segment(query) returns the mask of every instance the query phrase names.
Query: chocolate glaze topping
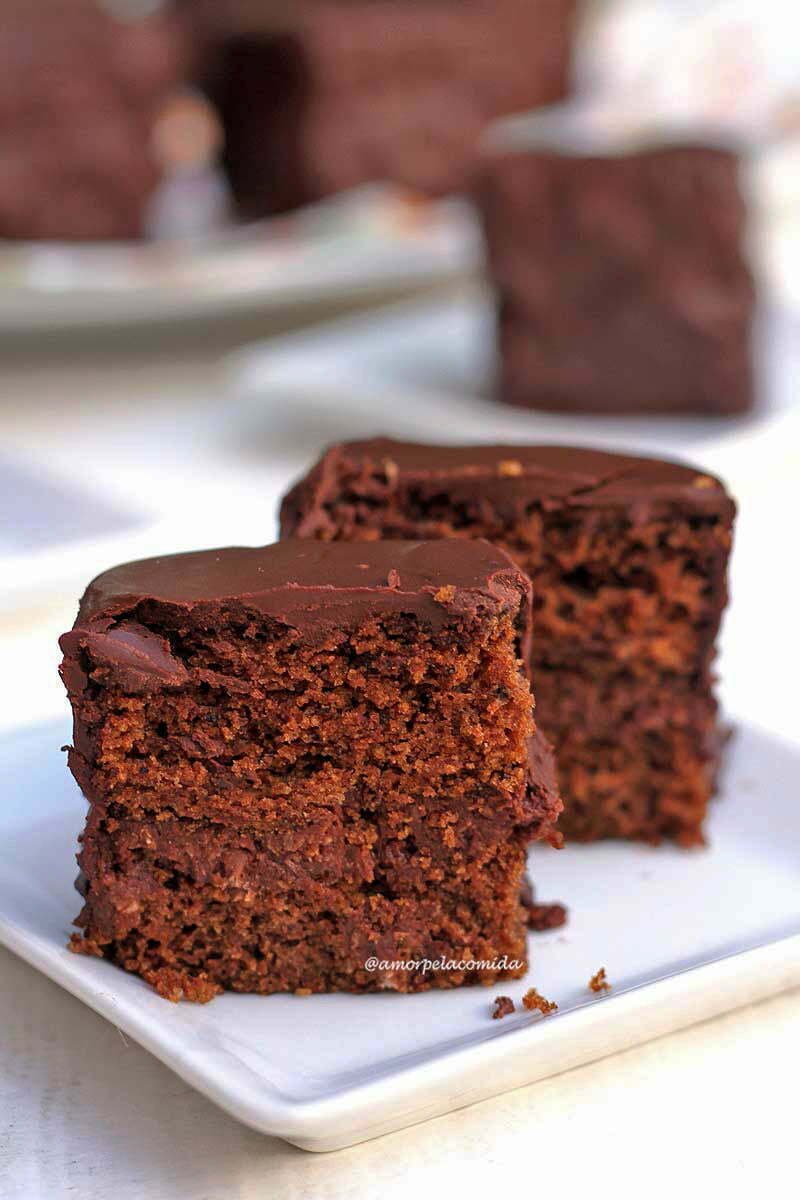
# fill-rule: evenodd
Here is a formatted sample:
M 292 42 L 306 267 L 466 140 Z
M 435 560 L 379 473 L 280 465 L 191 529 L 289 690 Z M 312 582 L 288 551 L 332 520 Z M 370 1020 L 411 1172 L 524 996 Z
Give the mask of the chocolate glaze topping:
M 145 598 L 188 608 L 208 602 L 240 601 L 267 614 L 296 622 L 321 620 L 332 607 L 338 618 L 348 612 L 360 615 L 373 609 L 418 609 L 420 604 L 439 619 L 447 602 L 435 595 L 448 586 L 455 590 L 452 599 L 508 601 L 517 590 L 528 587 L 525 577 L 503 551 L 480 539 L 469 544 L 444 540 L 432 542 L 376 542 L 368 545 L 285 542 L 260 548 L 227 548 L 148 559 L 121 565 L 98 576 L 89 586 L 81 602 L 76 627 L 89 627 L 99 618 L 116 616 Z
M 386 437 L 340 444 L 331 448 L 307 477 L 299 482 L 285 498 L 281 512 L 282 529 L 291 533 L 299 515 L 324 496 L 342 466 L 372 463 L 402 485 L 417 485 L 428 491 L 440 481 L 446 482 L 451 499 L 463 491 L 464 497 L 474 495 L 477 490 L 500 511 L 518 507 L 519 502 L 562 503 L 583 507 L 634 503 L 652 505 L 676 501 L 689 502 L 706 514 L 730 510 L 732 503 L 720 481 L 685 464 L 576 447 L 504 445 L 443 446 L 398 442 Z
M 204 612 L 226 606 L 259 611 L 307 634 L 354 626 L 374 612 L 413 612 L 434 628 L 486 606 L 513 611 L 520 627 L 520 657 L 526 657 L 531 583 L 503 551 L 482 540 L 445 542 L 377 542 L 369 545 L 286 542 L 258 549 L 231 548 L 160 557 L 121 565 L 102 574 L 87 587 L 74 628 L 60 639 L 65 658 L 61 673 L 71 695 L 87 686 L 86 657 L 91 660 L 91 670 L 112 673 L 118 685 L 134 693 L 160 686 L 179 686 L 188 678 L 185 666 L 172 654 L 168 641 L 136 620 L 139 605 L 152 601 L 202 617 Z
M 147 607 L 147 620 L 154 604 L 184 613 L 187 620 L 212 621 L 222 607 L 261 612 L 301 631 L 310 641 L 329 630 L 353 628 L 374 613 L 411 612 L 436 629 L 483 609 L 510 613 L 518 628 L 520 659 L 527 664 L 529 655 L 531 583 L 502 550 L 481 539 L 471 541 L 379 542 L 369 544 L 286 542 L 262 548 L 231 548 L 176 555 L 123 564 L 98 576 L 86 589 L 74 627 L 59 640 L 65 655 L 60 672 L 73 702 L 94 681 L 134 694 L 185 685 L 192 674 L 173 652 L 167 639 L 135 619 L 141 605 Z M 69 763 L 84 793 L 92 796 L 92 783 L 88 766 L 94 752 L 92 738 L 82 722 L 76 720 Z M 539 735 L 531 743 L 532 760 L 557 799 L 550 748 Z
M 146 691 L 159 684 L 177 686 L 186 681 L 188 673 L 182 663 L 172 655 L 167 641 L 136 622 L 125 621 L 104 630 L 76 627 L 59 640 L 65 659 L 61 673 L 70 695 L 84 688 L 88 679 L 80 663 L 80 650 L 90 654 L 94 668 L 112 672 L 118 683 L 131 693 Z

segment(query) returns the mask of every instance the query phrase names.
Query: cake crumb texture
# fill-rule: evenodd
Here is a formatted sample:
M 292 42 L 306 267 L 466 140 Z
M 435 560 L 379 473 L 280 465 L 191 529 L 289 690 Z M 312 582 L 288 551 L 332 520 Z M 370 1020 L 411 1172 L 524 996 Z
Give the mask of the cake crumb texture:
M 560 810 L 549 751 L 535 736 L 530 687 L 519 658 L 530 620 L 530 583 L 501 550 L 478 543 L 314 547 L 300 542 L 254 551 L 218 551 L 126 565 L 100 578 L 88 589 L 75 628 L 62 638 L 62 672 L 73 707 L 75 728 L 69 763 L 90 804 L 79 857 L 84 903 L 72 949 L 107 958 L 146 979 L 165 999 L 206 1001 L 223 989 L 261 992 L 412 991 L 517 977 L 527 969 L 525 919 L 519 899 L 528 842 L 549 835 Z M 443 960 L 483 964 L 476 969 L 427 966 Z M 443 586 L 453 593 L 446 607 L 434 598 Z M 499 959 L 519 964 L 508 970 L 490 965 Z
M 681 464 L 561 446 L 433 446 L 376 439 L 333 446 L 284 499 L 281 515 L 282 536 L 323 541 L 352 541 L 416 537 L 485 538 L 506 550 L 533 582 L 534 624 L 529 658 L 539 726 L 555 748 L 565 809 L 559 828 L 568 840 L 589 841 L 606 837 L 637 838 L 654 844 L 667 837 L 685 846 L 701 845 L 707 804 L 714 790 L 721 746 L 714 687 L 715 642 L 727 596 L 726 573 L 736 507 L 718 480 Z M 498 463 L 518 463 L 521 472 L 498 473 Z M 397 467 L 390 480 L 382 468 L 388 458 Z
M 558 1007 L 557 1003 L 549 1000 L 542 996 L 534 986 L 524 993 L 522 1003 L 526 1010 L 533 1011 L 537 1010 L 543 1015 L 548 1015 L 557 1011 Z
M 600 993 L 611 989 L 611 984 L 607 981 L 606 968 L 602 967 L 589 979 L 588 988 L 594 993 Z

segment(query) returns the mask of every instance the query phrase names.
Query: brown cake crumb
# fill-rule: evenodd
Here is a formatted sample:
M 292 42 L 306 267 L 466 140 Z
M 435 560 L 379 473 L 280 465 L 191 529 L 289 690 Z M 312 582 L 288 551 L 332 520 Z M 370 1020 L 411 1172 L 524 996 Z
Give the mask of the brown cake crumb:
M 606 971 L 603 966 L 592 976 L 588 983 L 588 989 L 595 993 L 598 993 L 610 990 L 611 986 L 606 977 Z
M 86 956 L 98 957 L 100 958 L 104 957 L 103 948 L 93 939 L 82 936 L 80 933 L 72 933 L 66 947 L 73 953 Z
M 558 1010 L 558 1004 L 548 1000 L 539 993 L 535 987 L 531 987 L 525 994 L 522 1001 L 525 1008 L 532 1011 L 537 1010 L 546 1016 Z
M 492 1014 L 492 1019 L 501 1019 L 508 1015 L 512 1014 L 515 1010 L 515 1006 L 512 999 L 507 996 L 497 996 L 494 1001 L 494 1010 Z
M 193 975 L 185 971 L 165 967 L 154 970 L 144 969 L 139 972 L 144 980 L 163 998 L 175 1003 L 184 1000 L 202 1004 L 207 1003 L 222 993 L 223 989 L 219 984 L 209 979 L 202 973 Z
M 568 912 L 567 907 L 558 902 L 550 903 L 536 903 L 535 892 L 528 878 L 523 883 L 520 896 L 521 902 L 525 911 L 527 928 L 535 932 L 543 932 L 563 926 L 567 922 Z
M 447 603 L 452 601 L 455 595 L 455 590 L 451 585 L 447 585 L 440 588 L 435 592 L 434 597 L 435 600 L 440 603 Z
M 527 924 L 529 929 L 535 932 L 544 932 L 561 927 L 567 922 L 568 910 L 562 903 L 551 903 L 549 904 L 535 904 L 528 908 L 527 917 Z

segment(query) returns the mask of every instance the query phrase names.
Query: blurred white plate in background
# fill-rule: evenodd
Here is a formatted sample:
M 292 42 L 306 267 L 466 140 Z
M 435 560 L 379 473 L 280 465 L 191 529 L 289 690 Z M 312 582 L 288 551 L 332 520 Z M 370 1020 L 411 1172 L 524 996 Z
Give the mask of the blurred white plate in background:
M 332 301 L 351 302 L 358 297 L 409 294 L 428 284 L 464 277 L 479 268 L 482 257 L 476 222 L 467 204 L 457 200 L 415 204 L 390 187 L 368 186 L 288 216 L 251 224 L 193 240 L 131 243 L 96 243 L 0 242 L 0 334 L 28 330 L 75 329 L 225 316 L 259 309 L 266 313 Z

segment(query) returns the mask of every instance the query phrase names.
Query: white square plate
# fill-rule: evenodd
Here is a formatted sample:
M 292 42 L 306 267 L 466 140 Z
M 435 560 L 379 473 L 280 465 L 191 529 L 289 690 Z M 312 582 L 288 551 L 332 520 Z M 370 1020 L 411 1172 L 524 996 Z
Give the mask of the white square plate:
M 531 937 L 533 966 L 524 982 L 419 995 L 223 996 L 205 1006 L 168 1004 L 138 979 L 102 961 L 72 955 L 64 948 L 80 901 L 73 889 L 75 844 L 85 810 L 58 747 L 70 738 L 67 722 L 54 722 L 0 738 L 0 940 L 126 1032 L 220 1106 L 247 1124 L 311 1150 L 332 1150 L 431 1117 L 621 1049 L 800 983 L 800 889 L 798 883 L 800 748 L 745 724 L 738 731 L 710 829 L 711 849 L 695 852 L 612 844 L 532 852 L 531 872 L 542 900 L 566 899 L 572 915 L 565 929 Z M 491 1000 L 500 992 L 518 999 L 532 983 L 560 1009 L 547 1019 L 521 1011 L 501 1021 L 491 1020 Z M 614 990 L 596 999 L 587 989 L 588 978 L 605 965 Z
M 312 1150 L 331 1150 L 440 1114 L 698 1021 L 800 983 L 800 747 L 796 725 L 796 637 L 796 555 L 785 553 L 792 532 L 785 525 L 795 497 L 800 437 L 787 400 L 797 348 L 777 340 L 769 359 L 772 384 L 766 411 L 749 422 L 573 422 L 504 410 L 491 402 L 456 394 L 479 370 L 486 308 L 473 307 L 399 315 L 395 324 L 346 323 L 335 331 L 304 335 L 238 362 L 239 393 L 225 416 L 242 428 L 261 427 L 266 451 L 258 463 L 260 505 L 236 505 L 236 528 L 252 508 L 258 530 L 240 532 L 241 541 L 257 540 L 273 498 L 323 441 L 377 431 L 445 440 L 602 440 L 684 455 L 726 476 L 741 506 L 732 582 L 734 602 L 723 637 L 723 694 L 728 711 L 742 715 L 709 825 L 710 849 L 696 852 L 613 844 L 532 852 L 531 872 L 541 900 L 564 900 L 572 912 L 567 928 L 531 938 L 532 968 L 524 982 L 413 996 L 222 996 L 206 1006 L 169 1005 L 137 979 L 103 962 L 71 955 L 64 947 L 81 901 L 73 891 L 74 851 L 85 808 L 57 747 L 70 739 L 66 720 L 0 736 L 0 940 L 131 1035 L 195 1087 L 246 1124 Z M 521 1011 L 501 1021 L 491 1021 L 491 1000 L 500 992 L 518 999 L 531 984 L 560 1005 L 558 1014 L 545 1018 Z M 596 999 L 586 988 L 591 974 L 605 965 L 614 990 Z M 461 376 L 448 385 L 437 368 L 455 363 Z M 421 374 L 411 380 L 400 369 L 412 359 Z M 364 352 L 375 353 L 368 371 Z
M 259 311 L 265 314 L 312 312 L 322 303 L 401 297 L 479 271 L 483 248 L 475 217 L 465 201 L 452 198 L 413 208 L 392 186 L 366 185 L 291 214 L 182 239 L 130 242 L 62 243 L 45 241 L 0 243 L 0 334 L 54 330 L 83 331 L 221 316 Z

